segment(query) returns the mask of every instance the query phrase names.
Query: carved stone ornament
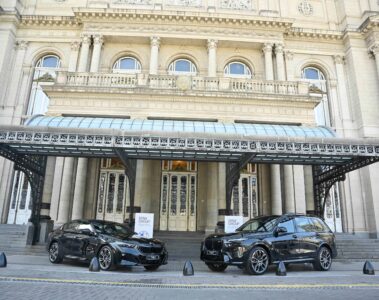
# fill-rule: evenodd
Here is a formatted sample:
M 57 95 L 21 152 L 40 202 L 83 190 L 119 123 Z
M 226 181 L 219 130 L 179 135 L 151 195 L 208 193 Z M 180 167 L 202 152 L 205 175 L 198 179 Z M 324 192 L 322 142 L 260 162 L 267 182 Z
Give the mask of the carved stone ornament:
M 170 5 L 191 6 L 201 6 L 202 2 L 202 0 L 168 0 L 168 4 Z
M 151 5 L 153 1 L 151 0 L 114 0 L 113 3 L 116 4 L 123 4 L 140 5 Z
M 176 84 L 177 88 L 184 91 L 190 89 L 191 85 L 191 78 L 188 76 L 182 75 L 184 76 L 178 76 L 176 80 Z
M 344 57 L 341 55 L 334 55 L 333 57 L 336 64 L 344 64 Z
M 221 8 L 233 9 L 242 10 L 247 9 L 251 9 L 252 0 L 221 0 L 220 3 Z
M 16 49 L 21 50 L 26 50 L 28 46 L 28 41 L 22 40 L 20 40 L 16 42 Z
M 218 41 L 213 39 L 209 39 L 207 43 L 208 49 L 209 51 L 209 49 L 213 49 L 217 48 Z
M 303 1 L 299 3 L 298 8 L 299 12 L 306 16 L 309 16 L 313 14 L 313 6 L 307 1 L 309 0 L 303 0 Z

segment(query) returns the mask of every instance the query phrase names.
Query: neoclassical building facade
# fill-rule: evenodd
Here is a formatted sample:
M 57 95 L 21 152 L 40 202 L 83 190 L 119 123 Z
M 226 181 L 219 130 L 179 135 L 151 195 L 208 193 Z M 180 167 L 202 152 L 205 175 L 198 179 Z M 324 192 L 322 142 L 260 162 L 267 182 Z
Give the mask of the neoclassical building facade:
M 185 135 L 189 127 L 215 136 L 232 129 L 242 135 L 253 127 L 258 136 L 281 134 L 300 138 L 312 132 L 317 137 L 338 137 L 348 139 L 363 139 L 379 138 L 379 2 L 374 0 L 75 0 L 0 0 L 0 125 L 18 125 L 65 128 L 83 127 L 101 132 L 104 128 L 120 128 L 125 124 L 142 133 L 150 127 Z M 203 159 L 173 159 L 163 153 L 154 159 L 137 159 L 136 175 L 131 184 L 122 160 L 114 157 L 63 155 L 56 153 L 48 157 L 41 206 L 41 216 L 57 225 L 77 218 L 96 218 L 123 222 L 131 217 L 130 212 L 154 213 L 155 230 L 212 232 L 225 215 L 240 215 L 247 219 L 256 216 L 289 212 L 315 213 L 315 205 L 311 162 L 299 164 L 274 163 L 279 157 L 257 163 L 248 162 L 241 167 L 229 193 L 225 191 L 227 163 L 213 161 L 206 152 Z M 322 214 L 333 231 L 376 237 L 379 230 L 379 167 L 377 163 L 346 174 L 346 179 L 333 185 L 326 199 Z M 31 209 L 31 190 L 25 175 L 15 169 L 11 161 L 0 156 L 0 223 L 22 224 L 28 221 Z

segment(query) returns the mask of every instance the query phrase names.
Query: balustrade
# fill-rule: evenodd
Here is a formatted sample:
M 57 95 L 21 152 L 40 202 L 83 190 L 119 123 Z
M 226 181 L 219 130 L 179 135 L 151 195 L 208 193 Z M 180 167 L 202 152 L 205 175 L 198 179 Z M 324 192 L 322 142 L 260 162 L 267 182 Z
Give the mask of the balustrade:
M 262 80 L 258 80 L 238 78 L 214 77 L 163 75 L 132 74 L 114 73 L 89 73 L 59 72 L 56 81 L 57 85 L 89 87 L 128 88 L 142 88 L 183 91 L 228 92 L 268 94 L 291 95 L 309 95 L 309 84 L 305 82 Z

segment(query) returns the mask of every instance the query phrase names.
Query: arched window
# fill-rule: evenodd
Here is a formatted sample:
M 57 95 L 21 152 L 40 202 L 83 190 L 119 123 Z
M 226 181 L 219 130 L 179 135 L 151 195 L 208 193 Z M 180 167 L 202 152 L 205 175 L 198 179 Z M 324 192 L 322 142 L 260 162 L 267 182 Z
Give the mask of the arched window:
M 113 66 L 113 71 L 115 72 L 134 73 L 140 73 L 141 71 L 141 66 L 140 62 L 136 59 L 132 57 L 123 57 L 119 59 L 118 59 Z
M 252 73 L 249 67 L 245 64 L 241 62 L 234 62 L 236 61 L 228 63 L 224 69 L 224 75 L 228 77 L 233 77 L 248 78 L 252 78 Z
M 42 89 L 41 84 L 46 85 L 53 84 L 56 77 L 56 72 L 60 67 L 60 58 L 53 54 L 44 56 L 37 61 L 34 72 L 33 79 L 28 108 L 27 111 L 27 115 L 45 114 L 47 112 L 49 101 L 49 99 Z
M 185 59 L 179 59 L 174 61 L 169 65 L 168 72 L 171 75 L 183 74 L 186 75 L 196 75 L 197 73 L 197 69 L 194 63 L 189 60 Z
M 312 88 L 322 94 L 322 99 L 319 105 L 317 105 L 315 109 L 315 113 L 316 121 L 317 125 L 326 126 L 331 126 L 329 109 L 329 105 L 327 91 L 327 82 L 324 75 L 322 71 L 315 67 L 305 67 L 302 71 L 302 79 L 310 82 Z

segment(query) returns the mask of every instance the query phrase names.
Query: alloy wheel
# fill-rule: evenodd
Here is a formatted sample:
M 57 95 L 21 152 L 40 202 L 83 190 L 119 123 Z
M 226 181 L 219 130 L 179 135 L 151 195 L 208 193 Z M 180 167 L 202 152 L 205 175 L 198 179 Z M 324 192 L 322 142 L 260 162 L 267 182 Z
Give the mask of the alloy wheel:
M 52 243 L 49 249 L 49 258 L 51 262 L 55 262 L 57 260 L 58 256 L 58 244 L 59 243 L 56 242 Z
M 105 247 L 102 247 L 98 255 L 98 257 L 99 263 L 101 268 L 105 270 L 109 269 L 112 263 L 112 253 L 111 249 L 107 246 L 103 246 Z
M 323 247 L 321 250 L 320 255 L 320 264 L 324 270 L 328 270 L 330 268 L 331 262 L 331 256 L 330 252 L 327 248 Z
M 268 266 L 268 260 L 269 262 L 268 256 L 265 250 L 261 249 L 255 249 L 251 256 L 251 261 L 250 259 L 251 266 L 255 273 L 259 274 L 265 272 Z

